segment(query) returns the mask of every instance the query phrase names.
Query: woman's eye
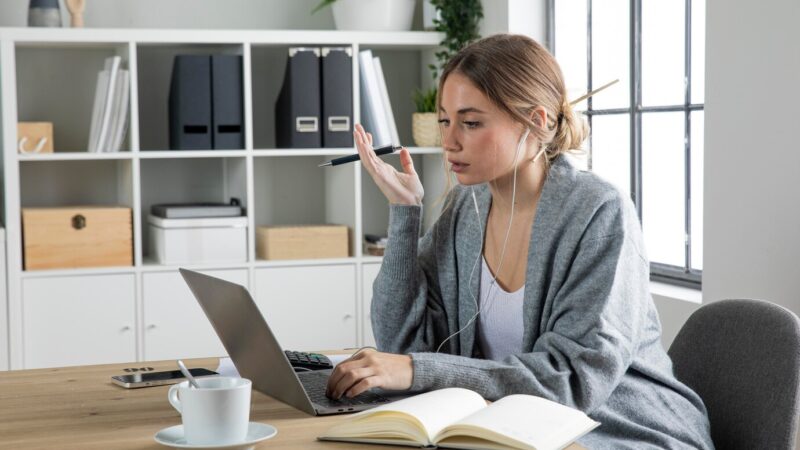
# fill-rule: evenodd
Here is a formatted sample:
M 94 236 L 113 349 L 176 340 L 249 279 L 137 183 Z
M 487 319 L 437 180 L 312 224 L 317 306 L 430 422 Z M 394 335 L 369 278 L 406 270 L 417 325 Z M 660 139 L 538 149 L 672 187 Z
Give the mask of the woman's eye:
M 470 129 L 477 128 L 480 124 L 480 122 L 474 121 L 463 121 L 464 124 Z
M 450 122 L 449 119 L 440 119 L 439 118 L 438 123 L 444 126 L 449 126 Z

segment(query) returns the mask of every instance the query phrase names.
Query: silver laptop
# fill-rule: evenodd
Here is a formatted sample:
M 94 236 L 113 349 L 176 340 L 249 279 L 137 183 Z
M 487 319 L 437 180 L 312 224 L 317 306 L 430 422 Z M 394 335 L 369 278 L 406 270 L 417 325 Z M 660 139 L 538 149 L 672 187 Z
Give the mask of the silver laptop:
M 246 288 L 240 285 L 199 273 L 181 268 L 180 272 L 214 328 L 241 376 L 250 380 L 256 390 L 312 415 L 340 414 L 364 410 L 397 399 L 371 392 L 366 392 L 350 399 L 333 400 L 324 396 L 331 369 L 296 373 Z

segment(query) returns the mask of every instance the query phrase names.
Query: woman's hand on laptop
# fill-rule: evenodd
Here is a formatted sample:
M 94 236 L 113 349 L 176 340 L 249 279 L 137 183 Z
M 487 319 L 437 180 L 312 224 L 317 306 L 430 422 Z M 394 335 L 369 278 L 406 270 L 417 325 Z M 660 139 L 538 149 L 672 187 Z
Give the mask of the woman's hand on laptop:
M 405 390 L 411 387 L 413 375 L 413 366 L 411 356 L 386 353 L 368 349 L 360 352 L 349 359 L 337 365 L 329 378 L 326 394 L 329 398 L 338 399 L 343 396 L 354 397 L 372 388 L 381 388 L 389 390 Z

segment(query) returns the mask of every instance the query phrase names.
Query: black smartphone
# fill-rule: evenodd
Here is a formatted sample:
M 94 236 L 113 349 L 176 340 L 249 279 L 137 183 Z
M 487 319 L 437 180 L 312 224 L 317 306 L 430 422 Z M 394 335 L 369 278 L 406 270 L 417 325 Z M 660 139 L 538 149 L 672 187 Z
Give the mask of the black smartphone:
M 173 371 L 147 372 L 112 376 L 112 382 L 124 388 L 136 388 L 165 385 L 178 383 L 186 379 L 180 370 Z M 193 368 L 188 370 L 193 377 L 203 377 L 217 375 L 219 373 L 203 368 Z

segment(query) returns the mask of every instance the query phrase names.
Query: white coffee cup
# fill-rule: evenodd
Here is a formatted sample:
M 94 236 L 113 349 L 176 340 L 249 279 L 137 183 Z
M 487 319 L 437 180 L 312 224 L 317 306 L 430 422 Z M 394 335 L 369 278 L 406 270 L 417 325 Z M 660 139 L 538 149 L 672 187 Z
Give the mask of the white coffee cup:
M 199 386 L 197 389 L 190 386 L 188 381 L 184 381 L 171 387 L 168 393 L 168 400 L 177 411 L 181 413 L 186 442 L 192 445 L 222 445 L 243 442 L 246 437 L 249 421 L 252 382 L 247 379 L 231 377 L 209 377 L 196 379 Z

